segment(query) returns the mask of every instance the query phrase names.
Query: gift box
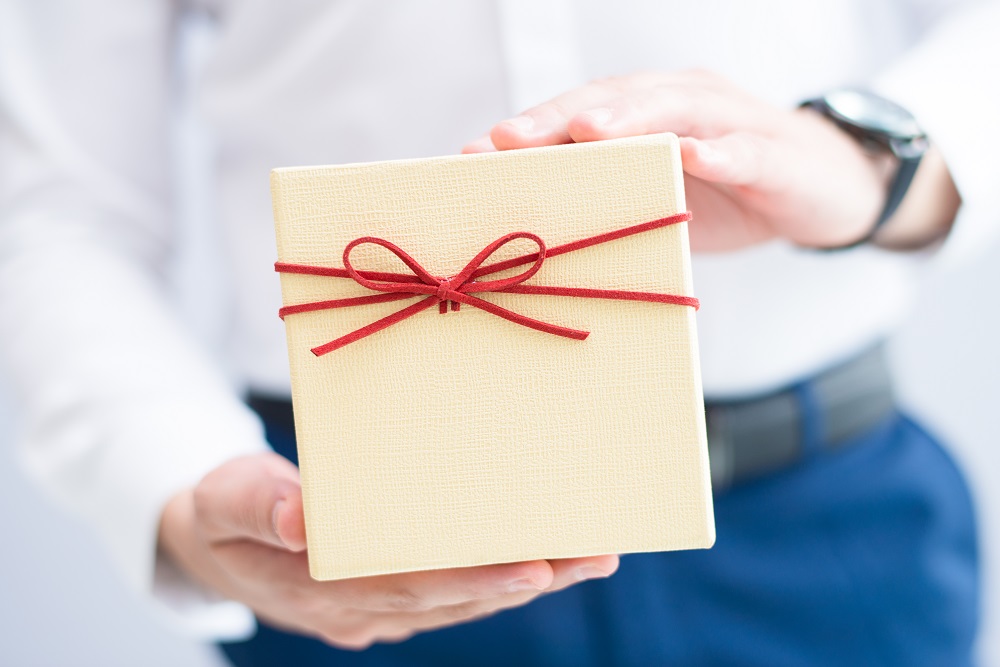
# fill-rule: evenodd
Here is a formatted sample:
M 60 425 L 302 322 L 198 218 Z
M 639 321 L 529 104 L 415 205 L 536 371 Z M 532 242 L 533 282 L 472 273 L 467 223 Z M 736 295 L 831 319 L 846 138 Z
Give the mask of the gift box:
M 311 575 L 321 580 L 527 560 L 710 547 L 715 537 L 698 356 L 682 170 L 677 137 L 665 134 L 611 141 L 471 155 L 336 166 L 275 169 L 271 180 L 288 349 Z

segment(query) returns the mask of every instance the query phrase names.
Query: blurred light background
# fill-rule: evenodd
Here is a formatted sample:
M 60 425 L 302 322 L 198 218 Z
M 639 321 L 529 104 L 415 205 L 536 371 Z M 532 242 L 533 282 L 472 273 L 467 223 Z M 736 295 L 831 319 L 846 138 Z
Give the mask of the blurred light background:
M 15 416 L 0 392 L 0 506 L 6 510 L 0 559 L 0 667 L 108 667 L 141 665 L 145 667 L 221 667 L 214 649 L 169 634 L 137 596 L 125 589 L 92 533 L 46 501 L 19 472 L 14 445 Z M 926 275 L 921 298 L 908 323 L 892 341 L 891 350 L 903 403 L 951 445 L 972 484 L 979 506 L 985 580 L 985 622 L 981 634 L 982 665 L 1000 665 L 1000 578 L 994 573 L 1000 563 L 1000 485 L 993 479 L 1000 466 L 1000 346 L 1000 317 L 995 293 L 1000 286 L 1000 248 L 989 248 L 965 266 Z M 183 103 L 177 112 L 177 181 L 181 241 L 174 282 L 178 307 L 208 348 L 219 348 L 224 335 L 226 285 L 207 268 L 216 242 L 211 230 L 211 143 Z M 181 69 L 196 67 L 212 39 L 208 25 L 192 24 L 185 32 L 186 47 Z

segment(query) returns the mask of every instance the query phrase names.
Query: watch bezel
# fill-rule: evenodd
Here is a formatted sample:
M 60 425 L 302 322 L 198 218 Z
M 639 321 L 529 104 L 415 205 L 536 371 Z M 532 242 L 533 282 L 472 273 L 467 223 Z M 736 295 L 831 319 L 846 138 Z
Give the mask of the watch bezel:
M 859 131 L 867 137 L 883 143 L 898 146 L 903 142 L 910 142 L 925 139 L 926 135 L 919 125 L 912 113 L 900 105 L 873 92 L 858 88 L 845 88 L 830 92 L 820 98 L 828 113 L 832 118 Z

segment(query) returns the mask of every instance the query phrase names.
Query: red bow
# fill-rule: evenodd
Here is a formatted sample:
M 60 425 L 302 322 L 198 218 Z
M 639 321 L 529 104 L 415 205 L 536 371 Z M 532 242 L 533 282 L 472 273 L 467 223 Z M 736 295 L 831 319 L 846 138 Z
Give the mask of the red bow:
M 655 293 L 532 285 L 522 284 L 535 275 L 547 258 L 617 239 L 690 220 L 691 213 L 684 213 L 590 237 L 551 248 L 537 235 L 527 232 L 510 233 L 492 242 L 481 251 L 456 275 L 449 277 L 435 277 L 403 250 L 389 241 L 374 237 L 361 237 L 348 244 L 343 253 L 343 269 L 276 262 L 275 268 L 278 272 L 350 278 L 362 286 L 380 294 L 285 306 L 278 311 L 280 317 L 303 312 L 380 303 L 426 295 L 422 300 L 346 335 L 311 350 L 315 355 L 320 356 L 382 330 L 437 304 L 440 313 L 445 314 L 450 301 L 452 311 L 458 311 L 462 303 L 484 310 L 514 323 L 547 333 L 578 340 L 586 339 L 589 332 L 559 326 L 525 316 L 472 295 L 476 293 L 494 292 L 642 301 L 699 307 L 698 299 L 692 297 Z M 391 251 L 412 271 L 413 275 L 358 270 L 351 264 L 350 255 L 355 248 L 364 244 L 378 245 Z M 528 239 L 539 247 L 533 253 L 483 266 L 484 262 L 501 247 L 517 239 Z M 512 277 L 483 281 L 476 278 L 526 264 L 532 266 Z

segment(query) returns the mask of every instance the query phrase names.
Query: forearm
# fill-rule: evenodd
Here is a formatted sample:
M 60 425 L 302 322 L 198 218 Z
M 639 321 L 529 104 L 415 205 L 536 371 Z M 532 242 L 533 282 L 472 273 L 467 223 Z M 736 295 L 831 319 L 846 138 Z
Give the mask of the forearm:
M 179 489 L 193 484 L 209 470 L 231 457 L 266 448 L 259 424 L 218 371 L 187 336 L 149 273 L 117 251 L 95 242 L 61 241 L 41 215 L 0 223 L 0 306 L 5 314 L 0 320 L 0 366 L 19 406 L 21 458 L 33 479 L 63 506 L 83 517 L 104 542 L 131 587 L 153 599 L 157 526 L 164 503 Z M 186 626 L 185 614 L 172 616 L 179 626 Z M 183 594 L 176 581 L 171 593 Z

